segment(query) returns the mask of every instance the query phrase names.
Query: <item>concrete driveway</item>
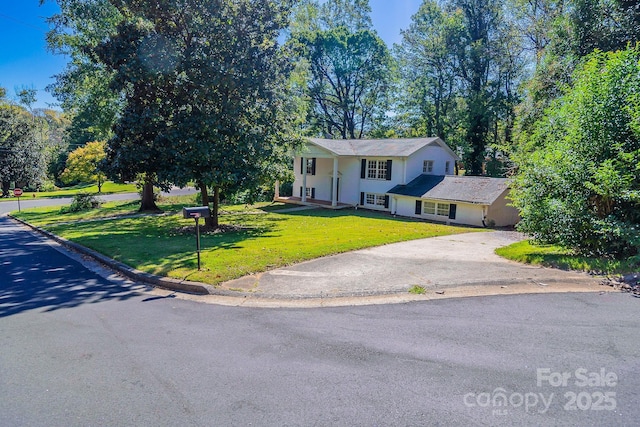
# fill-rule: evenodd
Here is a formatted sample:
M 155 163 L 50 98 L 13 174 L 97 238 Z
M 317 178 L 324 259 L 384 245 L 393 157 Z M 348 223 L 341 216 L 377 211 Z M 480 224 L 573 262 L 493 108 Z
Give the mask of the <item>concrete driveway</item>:
M 223 287 L 236 290 L 252 291 L 256 297 L 285 298 L 314 298 L 404 294 L 415 285 L 423 286 L 428 294 L 441 295 L 445 293 L 451 296 L 454 287 L 459 294 L 461 288 L 469 295 L 505 293 L 561 291 L 594 291 L 599 289 L 598 280 L 586 274 L 525 265 L 503 259 L 494 253 L 495 249 L 523 239 L 522 234 L 506 231 L 496 231 L 483 233 L 471 233 L 424 239 L 381 246 L 318 259 L 225 283 Z

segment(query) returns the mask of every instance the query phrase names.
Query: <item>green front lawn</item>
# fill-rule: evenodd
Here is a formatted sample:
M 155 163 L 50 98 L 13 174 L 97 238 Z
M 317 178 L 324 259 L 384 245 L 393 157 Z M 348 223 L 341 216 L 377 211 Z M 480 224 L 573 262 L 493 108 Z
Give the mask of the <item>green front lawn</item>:
M 38 198 L 50 198 L 71 197 L 77 194 L 81 193 L 98 194 L 98 187 L 94 184 L 80 184 L 75 186 L 63 188 L 59 190 L 46 192 L 25 192 L 20 198 L 33 198 L 34 196 Z M 135 184 L 118 184 L 110 181 L 103 184 L 101 194 L 132 193 L 138 192 Z M 15 196 L 8 198 L 0 198 L 0 202 L 5 201 L 16 200 Z
M 521 241 L 508 246 L 496 249 L 496 254 L 511 260 L 530 264 L 563 269 L 590 272 L 601 272 L 607 274 L 622 274 L 637 270 L 640 267 L 629 260 L 618 260 L 603 258 L 590 257 L 578 255 L 569 249 L 553 245 L 541 245 L 535 244 L 529 241 Z
M 481 230 L 464 227 L 456 227 L 398 218 L 365 210 L 347 210 L 335 211 L 322 209 L 279 213 L 282 204 L 261 204 L 248 207 L 240 206 L 223 206 L 220 223 L 236 229 L 222 233 L 203 234 L 201 238 L 203 271 L 197 271 L 197 260 L 195 252 L 194 220 L 181 218 L 181 205 L 194 205 L 185 198 L 177 199 L 169 197 L 160 205 L 163 209 L 177 213 L 162 216 L 151 215 L 95 221 L 98 217 L 127 213 L 134 214 L 138 204 L 114 203 L 105 205 L 103 209 L 77 214 L 61 214 L 58 207 L 21 212 L 17 216 L 65 238 L 91 248 L 142 271 L 165 276 L 213 284 L 327 255 L 407 240 Z M 84 219 L 94 219 L 90 222 L 77 222 Z

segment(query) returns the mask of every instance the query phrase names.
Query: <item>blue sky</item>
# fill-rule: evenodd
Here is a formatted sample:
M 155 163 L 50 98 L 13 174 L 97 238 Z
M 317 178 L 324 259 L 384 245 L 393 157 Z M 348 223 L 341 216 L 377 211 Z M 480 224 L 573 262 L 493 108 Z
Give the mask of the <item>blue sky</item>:
M 24 86 L 38 90 L 38 101 L 36 107 L 54 107 L 57 102 L 44 88 L 54 82 L 53 76 L 63 70 L 67 61 L 65 57 L 49 53 L 46 46 L 45 36 L 48 29 L 46 18 L 54 14 L 58 9 L 54 1 L 48 0 L 43 6 L 39 6 L 39 0 L 0 0 L 0 73 L 0 85 L 6 89 L 8 97 L 15 98 L 15 90 Z M 400 30 L 408 27 L 412 15 L 416 13 L 422 0 L 370 0 L 374 25 L 380 36 L 389 46 L 400 41 Z

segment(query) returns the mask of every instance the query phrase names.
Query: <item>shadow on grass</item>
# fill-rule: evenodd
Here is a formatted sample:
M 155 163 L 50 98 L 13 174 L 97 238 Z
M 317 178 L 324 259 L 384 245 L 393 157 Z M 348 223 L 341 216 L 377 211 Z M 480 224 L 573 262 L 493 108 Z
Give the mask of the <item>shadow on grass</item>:
M 195 226 L 187 220 L 174 216 L 147 216 L 135 218 L 122 218 L 112 222 L 101 222 L 69 223 L 48 227 L 54 234 L 66 236 L 77 243 L 92 249 L 133 267 L 156 274 L 165 275 L 175 269 L 186 268 L 190 269 L 196 266 L 194 259 L 196 248 Z M 201 249 L 208 252 L 225 251 L 240 249 L 242 243 L 252 239 L 277 237 L 278 223 L 287 218 L 264 218 L 260 216 L 259 221 L 252 216 L 249 222 L 242 226 L 239 230 L 221 233 L 201 234 Z M 188 222 L 191 232 L 182 232 Z M 81 237 L 69 237 L 69 232 Z
M 366 209 L 357 209 L 353 208 L 332 210 L 333 209 L 319 208 L 314 209 L 285 212 L 280 213 L 276 210 L 272 212 L 275 214 L 297 216 L 306 216 L 322 218 L 358 217 L 360 218 L 381 219 L 406 223 L 424 223 L 445 224 L 444 222 L 428 221 L 424 219 L 399 216 L 394 215 L 388 212 L 370 210 Z M 474 228 L 474 227 L 455 224 L 455 226 Z
M 125 285 L 111 282 L 86 269 L 78 263 L 52 248 L 43 239 L 25 231 L 7 218 L 0 218 L 0 264 L 1 268 L 0 295 L 0 318 L 17 314 L 26 311 L 39 309 L 46 312 L 75 307 L 85 304 L 114 300 L 124 300 L 137 296 L 139 292 Z

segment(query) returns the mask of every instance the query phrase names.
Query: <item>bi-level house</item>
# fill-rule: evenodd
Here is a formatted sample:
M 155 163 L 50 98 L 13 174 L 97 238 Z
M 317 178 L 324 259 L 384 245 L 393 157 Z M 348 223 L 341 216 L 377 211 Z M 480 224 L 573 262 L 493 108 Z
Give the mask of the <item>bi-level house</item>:
M 515 224 L 519 219 L 517 210 L 508 205 L 507 195 L 509 190 L 507 180 L 500 178 L 455 176 L 455 165 L 459 158 L 439 137 L 427 138 L 370 140 L 344 140 L 310 139 L 295 157 L 295 180 L 293 186 L 293 197 L 278 199 L 300 204 L 315 204 L 336 208 L 352 206 L 384 211 L 397 215 L 454 223 L 482 226 L 507 226 Z

